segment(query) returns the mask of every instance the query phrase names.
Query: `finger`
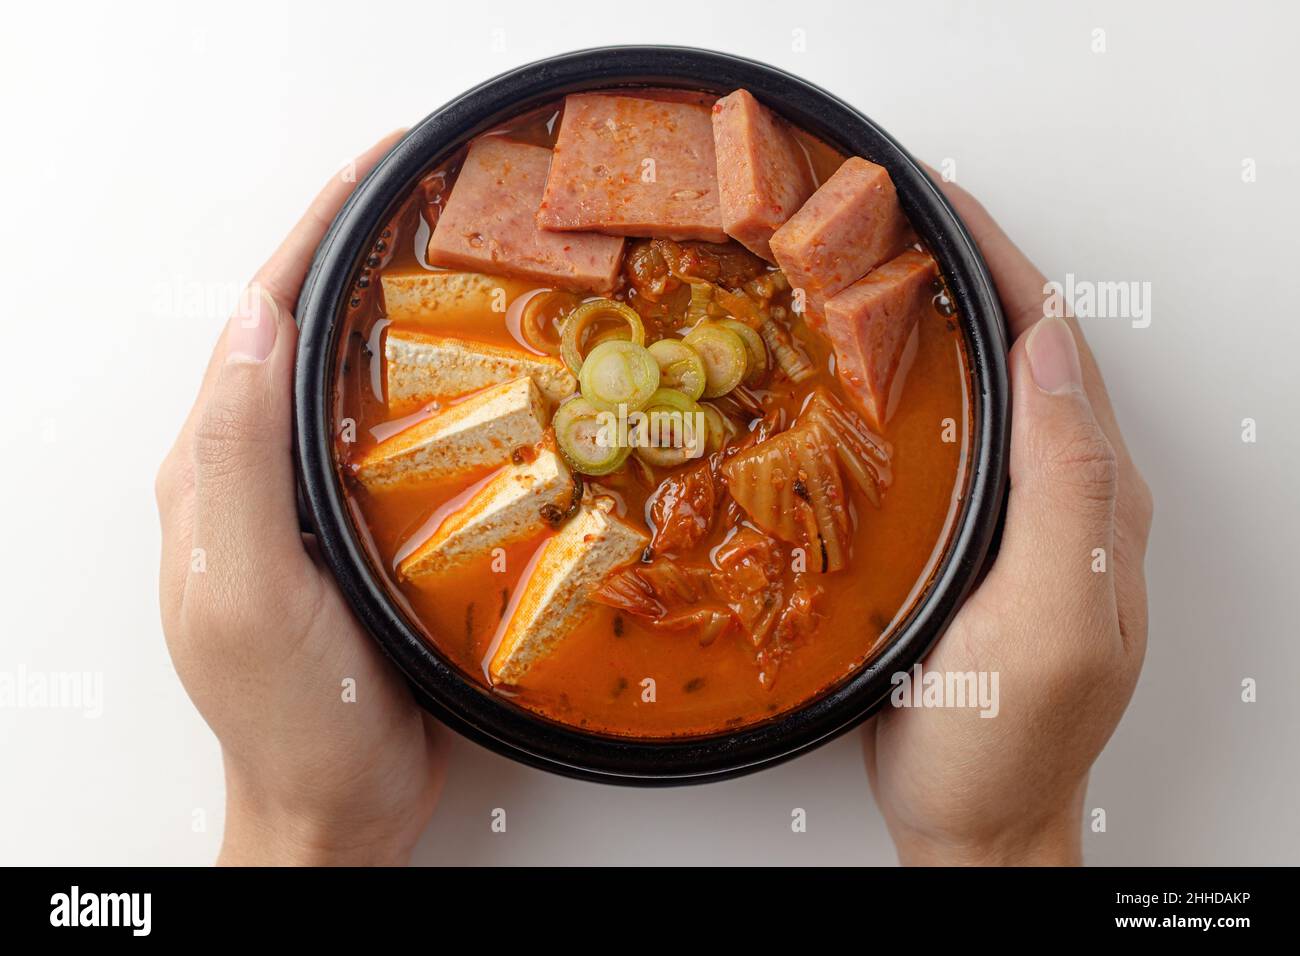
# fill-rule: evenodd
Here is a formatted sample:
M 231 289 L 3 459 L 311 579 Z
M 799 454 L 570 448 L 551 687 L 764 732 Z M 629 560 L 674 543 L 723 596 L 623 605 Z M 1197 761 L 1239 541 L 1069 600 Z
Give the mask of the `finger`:
M 225 588 L 286 580 L 284 575 L 302 572 L 305 554 L 298 531 L 291 450 L 291 389 L 296 333 L 292 320 L 264 290 L 250 307 L 239 309 L 228 325 L 221 348 L 223 354 L 195 427 L 193 446 L 194 488 L 193 547 L 202 549 L 208 574 L 187 576 L 184 598 L 188 601 L 194 588 L 208 589 L 214 582 Z
M 1113 569 L 1120 600 L 1121 630 L 1127 637 L 1146 633 L 1146 602 L 1143 566 L 1152 517 L 1152 496 L 1132 458 L 1120 428 L 1099 367 L 1077 320 L 1070 316 L 1066 319 L 1074 336 L 1082 370 L 1084 388 L 1095 415 L 1116 454 L 1119 468 L 1115 553 L 1113 557 Z M 954 183 L 943 181 L 936 171 L 927 166 L 929 173 L 954 206 L 981 248 L 997 288 L 1013 339 L 1021 338 L 1044 314 L 1046 278 L 1014 244 L 975 198 Z
M 1011 340 L 1016 341 L 1045 315 L 1044 304 L 1047 299 L 1046 277 L 1010 239 L 978 200 L 954 183 L 946 182 L 931 168 L 926 166 L 928 172 L 953 205 L 976 241 L 988 265 L 1002 303 Z M 1076 320 L 1070 317 L 1083 371 L 1085 388 L 1100 422 L 1123 459 L 1129 458 L 1100 370 Z
M 342 172 L 332 178 L 318 195 L 295 227 L 255 277 L 255 281 L 265 287 L 286 311 L 295 311 L 297 298 L 315 252 L 337 213 L 353 190 L 356 183 L 374 168 L 406 131 L 399 129 L 387 135 L 359 157 Z
M 185 578 L 191 572 L 194 559 L 192 548 L 194 471 L 192 449 L 192 422 L 196 415 L 194 410 L 203 406 L 210 381 L 215 379 L 215 370 L 223 356 L 221 345 L 224 328 L 211 355 L 193 407 L 182 426 L 180 435 L 160 465 L 155 482 L 155 494 L 161 529 L 160 584 L 160 606 L 163 622 L 171 621 L 179 607 Z
M 239 308 L 247 308 L 256 302 L 261 287 L 273 297 L 281 311 L 292 313 L 303 281 L 318 246 L 329 226 L 358 181 L 370 172 L 403 134 L 403 129 L 389 134 L 358 157 L 348 168 L 349 175 L 335 175 L 320 191 L 303 216 L 267 262 L 259 269 L 250 286 L 240 297 Z M 197 399 L 182 427 L 175 447 L 184 449 L 187 457 L 194 426 L 224 354 L 219 341 L 206 370 Z
M 1041 319 L 1010 353 L 1013 402 L 1009 500 L 1004 535 L 997 563 L 990 575 L 1014 575 L 1016 588 L 1052 603 L 1058 615 L 1083 623 L 1085 632 L 1113 634 L 1117 603 L 1106 563 L 1113 559 L 1116 497 L 1119 483 L 1117 455 L 1095 415 L 1083 386 L 1083 373 L 1072 329 L 1062 318 Z
M 955 183 L 945 181 L 933 168 L 923 164 L 935 183 L 953 205 L 974 239 L 990 270 L 1002 303 L 1011 339 L 1015 340 L 1042 316 L 1046 294 L 1043 289 L 1047 279 L 995 222 L 979 201 Z
M 163 539 L 160 597 L 164 620 L 176 610 L 195 556 L 193 552 L 194 433 L 226 356 L 224 329 L 209 361 L 196 401 L 181 428 L 178 438 L 162 466 L 156 483 Z M 291 312 L 315 249 L 355 184 L 368 173 L 391 148 L 403 131 L 394 131 L 365 152 L 353 164 L 356 176 L 336 176 L 322 189 L 306 213 L 241 296 L 239 308 L 245 310 L 257 303 L 264 287 L 282 312 Z

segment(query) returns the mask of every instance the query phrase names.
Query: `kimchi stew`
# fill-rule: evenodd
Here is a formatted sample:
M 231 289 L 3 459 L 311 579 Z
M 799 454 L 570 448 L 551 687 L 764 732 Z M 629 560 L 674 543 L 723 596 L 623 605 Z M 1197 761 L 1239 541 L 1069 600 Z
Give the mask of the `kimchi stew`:
M 743 89 L 724 96 L 652 88 L 571 95 L 485 132 L 431 169 L 373 241 L 345 304 L 334 403 L 336 457 L 355 525 L 395 598 L 431 644 L 473 681 L 546 718 L 594 732 L 645 738 L 720 733 L 772 718 L 833 687 L 873 658 L 924 593 L 947 547 L 965 484 L 971 420 L 965 340 L 938 267 L 909 225 L 886 169 L 862 157 L 846 156 L 781 118 Z

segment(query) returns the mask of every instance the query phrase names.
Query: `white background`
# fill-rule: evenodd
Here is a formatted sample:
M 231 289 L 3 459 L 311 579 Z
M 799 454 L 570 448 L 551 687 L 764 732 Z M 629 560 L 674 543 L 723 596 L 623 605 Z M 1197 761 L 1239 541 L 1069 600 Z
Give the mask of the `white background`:
M 219 844 L 223 800 L 218 746 L 179 686 L 164 648 L 156 602 L 157 525 L 152 475 L 179 427 L 233 297 L 333 171 L 388 130 L 414 122 L 459 92 L 514 65 L 562 51 L 607 43 L 660 42 L 716 47 L 787 67 L 854 103 L 927 161 L 956 160 L 958 180 L 979 196 L 1050 277 L 1152 283 L 1152 326 L 1140 330 L 1119 319 L 1086 321 L 1132 449 L 1156 493 L 1157 517 L 1150 555 L 1151 649 L 1131 708 L 1093 773 L 1087 806 L 1107 809 L 1108 832 L 1084 835 L 1091 863 L 1299 863 L 1297 705 L 1297 372 L 1300 321 L 1295 290 L 1300 139 L 1295 4 L 1062 4 L 790 3 L 493 3 L 162 5 L 128 11 L 115 5 L 9 4 L 0 34 L 2 311 L 8 356 L 0 381 L 4 418 L 1 670 L 94 671 L 105 675 L 105 714 L 0 709 L 0 863 L 209 863 Z M 445 798 L 417 853 L 418 861 L 462 863 L 891 863 L 895 856 L 866 785 L 855 734 L 792 763 L 739 781 L 688 790 L 636 791 L 576 783 L 523 768 L 457 739 Z M 492 808 L 508 808 L 509 834 L 489 832 Z M 808 833 L 790 833 L 791 807 L 808 810 Z M 1258 703 L 1239 701 L 1244 677 L 1259 680 Z M 1241 442 L 1245 417 L 1258 420 L 1258 443 Z M 1094 28 L 1105 29 L 1106 52 L 1092 52 Z M 1257 182 L 1242 182 L 1245 158 L 1257 163 Z M 793 30 L 805 30 L 807 52 L 792 50 Z M 206 832 L 192 831 L 195 809 L 206 812 Z

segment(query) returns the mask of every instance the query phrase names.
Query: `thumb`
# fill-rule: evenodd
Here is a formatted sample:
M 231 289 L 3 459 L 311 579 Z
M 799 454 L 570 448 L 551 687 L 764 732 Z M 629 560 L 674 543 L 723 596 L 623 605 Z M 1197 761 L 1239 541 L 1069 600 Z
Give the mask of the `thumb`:
M 1055 317 L 1040 318 L 1017 342 L 1011 353 L 1013 401 L 1009 499 L 1005 531 L 998 561 L 1012 567 L 1021 587 L 1029 586 L 1064 603 L 1071 597 L 1109 588 L 1108 564 L 1112 555 L 1118 471 L 1116 454 L 1097 419 L 1085 391 L 1076 339 L 1068 321 Z
M 250 574 L 237 576 L 251 582 L 289 570 L 290 547 L 301 554 L 291 451 L 292 430 L 291 389 L 295 333 L 293 322 L 260 283 L 254 282 L 245 292 L 220 344 L 221 355 L 196 426 L 193 446 L 195 486 L 193 545 L 205 550 L 209 568 L 221 567 L 227 575 L 239 568 Z

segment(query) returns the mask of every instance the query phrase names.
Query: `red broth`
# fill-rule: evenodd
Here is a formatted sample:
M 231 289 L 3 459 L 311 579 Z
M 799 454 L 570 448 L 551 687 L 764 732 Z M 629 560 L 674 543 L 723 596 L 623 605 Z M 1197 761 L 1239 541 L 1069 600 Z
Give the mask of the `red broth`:
M 542 716 L 600 733 L 651 738 L 715 733 L 759 722 L 797 706 L 848 676 L 871 659 L 924 592 L 947 546 L 960 503 L 970 441 L 969 368 L 958 316 L 952 313 L 940 282 L 935 285 L 935 307 L 922 316 L 894 386 L 893 410 L 881 434 L 891 449 L 891 479 L 878 508 L 860 500 L 852 505 L 851 564 L 843 571 L 817 575 L 820 617 L 813 632 L 802 634 L 772 673 L 764 674 L 753 644 L 735 628 L 704 644 L 690 631 L 667 631 L 642 618 L 595 602 L 558 649 L 534 667 L 525 686 L 493 689 Z M 427 174 L 376 239 L 348 302 L 338 357 L 334 408 L 337 459 L 356 527 L 393 594 L 432 645 L 473 681 L 492 688 L 486 667 L 505 619 L 544 537 L 513 544 L 500 554 L 430 580 L 408 582 L 396 573 L 397 564 L 488 476 L 485 471 L 454 480 L 371 491 L 352 478 L 352 466 L 384 439 L 418 416 L 390 414 L 383 392 L 383 340 L 391 325 L 385 312 L 380 278 L 426 272 L 425 252 L 430 230 L 454 185 L 464 150 Z M 505 313 L 473 303 L 403 321 L 406 328 L 517 348 L 520 343 L 509 305 L 543 287 L 536 282 L 496 279 L 504 294 Z M 818 369 L 812 381 L 797 386 L 787 381 L 757 390 L 764 410 L 794 420 L 815 385 L 845 399 L 828 340 L 796 318 L 790 332 Z M 646 501 L 654 489 L 629 472 L 586 481 L 589 489 L 615 498 L 618 514 L 631 523 L 646 526 Z M 561 103 L 516 118 L 493 132 L 548 148 L 554 143 Z M 825 180 L 845 158 L 815 138 L 795 129 L 818 183 Z M 699 564 L 736 529 L 720 519 L 701 542 L 674 560 Z M 636 95 L 695 96 L 638 91 Z M 627 299 L 626 283 L 613 298 Z

